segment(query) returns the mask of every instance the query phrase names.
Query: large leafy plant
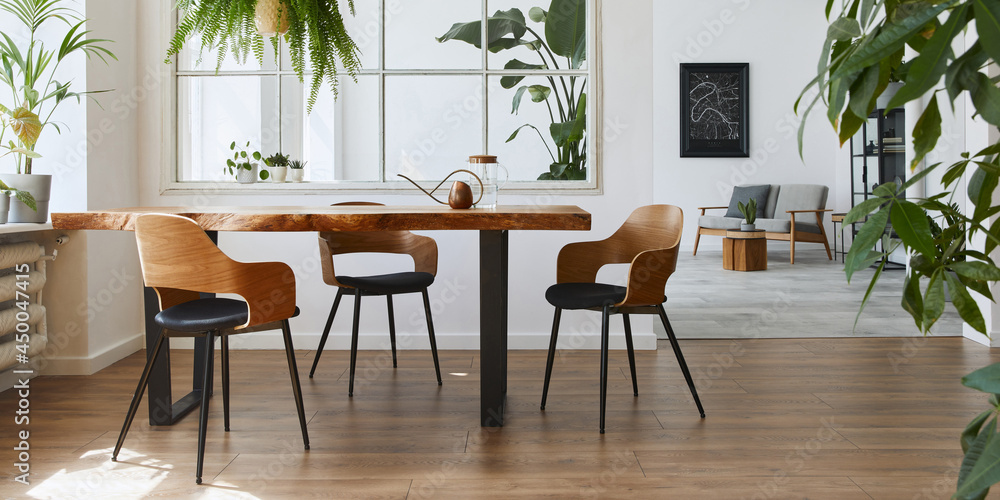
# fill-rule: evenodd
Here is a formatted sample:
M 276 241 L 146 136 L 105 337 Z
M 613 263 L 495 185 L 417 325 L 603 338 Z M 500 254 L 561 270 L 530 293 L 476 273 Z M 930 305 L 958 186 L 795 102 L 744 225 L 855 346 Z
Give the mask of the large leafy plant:
M 504 70 L 541 70 L 580 69 L 586 60 L 586 0 L 552 0 L 548 10 L 536 7 L 529 10 L 528 19 L 541 26 L 544 37 L 528 24 L 523 12 L 515 8 L 505 11 L 499 11 L 487 19 L 487 49 L 493 53 L 524 46 L 538 55 L 538 62 L 526 62 L 515 58 L 506 63 Z M 523 128 L 533 129 L 548 149 L 552 162 L 548 171 L 541 174 L 537 180 L 586 180 L 587 145 L 586 124 L 586 78 L 575 76 L 546 76 L 549 85 L 521 85 L 514 93 L 511 113 L 516 115 L 526 93 L 534 103 L 544 103 L 547 107 L 551 122 L 549 133 L 554 149 L 536 127 L 530 124 L 522 125 L 509 136 L 507 142 L 512 142 Z M 482 49 L 482 21 L 455 23 L 449 31 L 436 40 L 443 42 L 451 40 L 462 41 Z M 501 86 L 506 89 L 517 87 L 526 77 L 521 75 L 508 75 L 501 78 Z
M 802 96 L 819 91 L 808 103 L 801 96 L 795 107 L 805 105 L 805 115 L 821 100 L 827 105 L 827 116 L 843 143 L 856 133 L 894 73 L 905 83 L 887 106 L 892 109 L 929 94 L 929 103 L 914 125 L 912 166 L 916 166 L 934 149 L 941 134 L 942 117 L 940 108 L 968 95 L 977 116 L 993 127 L 1000 127 L 1000 90 L 985 70 L 1000 60 L 1000 3 L 995 0 L 844 0 L 830 25 L 815 77 L 807 86 Z M 993 201 L 1000 179 L 999 142 L 973 154 L 966 152 L 958 162 L 945 166 L 939 163 L 927 166 L 901 186 L 886 182 L 873 191 L 874 197 L 852 208 L 843 225 L 864 221 L 845 260 L 848 280 L 856 271 L 879 263 L 862 302 L 862 309 L 881 273 L 888 253 L 872 250 L 876 242 L 894 231 L 911 258 L 902 293 L 902 307 L 911 314 L 918 328 L 927 334 L 945 309 L 945 282 L 961 319 L 986 336 L 986 323 L 970 291 L 994 300 L 989 287 L 1000 280 L 1000 270 L 990 256 L 1000 246 L 1000 222 L 994 220 L 1000 209 Z M 992 365 L 963 378 L 964 385 L 990 393 L 990 408 L 974 419 L 962 434 L 961 443 L 965 456 L 959 475 L 956 498 L 984 498 L 992 485 L 1000 481 L 1000 439 L 996 433 L 1000 388 L 1000 365 Z M 916 199 L 903 195 L 906 188 L 940 168 L 945 168 L 938 194 Z M 973 25 L 979 37 L 961 53 L 955 53 L 953 40 Z M 967 178 L 967 196 L 973 207 L 966 214 L 953 202 L 962 177 Z M 966 244 L 979 234 L 985 242 L 981 251 Z M 919 55 L 903 63 L 903 54 L 907 45 Z M 827 0 L 826 11 L 829 20 L 836 1 Z
M 354 78 L 361 67 L 358 47 L 348 34 L 338 5 L 344 0 L 280 0 L 280 16 L 287 20 L 288 30 L 285 36 L 291 57 L 292 67 L 301 82 L 307 73 L 311 73 L 311 87 L 307 110 L 311 112 L 323 82 L 327 82 L 336 99 L 338 92 L 338 66 Z M 217 50 L 217 70 L 229 53 L 240 63 L 245 63 L 249 55 L 253 54 L 259 64 L 263 64 L 264 37 L 258 33 L 255 24 L 255 10 L 259 0 L 177 0 L 177 7 L 183 14 L 168 50 L 167 59 L 178 53 L 192 36 L 200 34 L 200 54 L 213 49 Z M 278 38 L 271 36 L 271 43 L 276 59 L 278 55 Z M 354 0 L 346 0 L 351 14 L 355 15 Z
M 18 140 L 5 143 L 6 154 L 15 153 L 17 173 L 32 174 L 32 160 L 41 156 L 34 149 L 42 132 L 50 125 L 61 133 L 60 124 L 51 120 L 54 112 L 62 102 L 74 97 L 79 103 L 81 96 L 107 91 L 71 92 L 73 80 L 62 82 L 55 79 L 59 66 L 71 54 L 82 52 L 88 57 L 96 56 L 107 63 L 107 58 L 116 59 L 115 55 L 104 46 L 110 40 L 87 38 L 89 32 L 84 27 L 86 21 L 75 10 L 60 6 L 60 0 L 0 0 L 0 11 L 14 16 L 29 30 L 28 45 L 19 47 L 10 34 L 0 32 L 0 83 L 9 88 L 13 101 L 7 106 L 0 104 L 4 128 L 10 128 Z M 65 23 L 68 28 L 58 47 L 50 49 L 36 36 L 41 28 L 56 21 Z M 4 136 L 0 130 L 0 143 Z

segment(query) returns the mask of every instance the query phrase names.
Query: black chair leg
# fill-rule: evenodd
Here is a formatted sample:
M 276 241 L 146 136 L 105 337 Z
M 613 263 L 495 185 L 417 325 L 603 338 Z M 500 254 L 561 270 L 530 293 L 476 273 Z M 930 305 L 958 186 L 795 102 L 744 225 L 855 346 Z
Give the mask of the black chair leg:
M 635 359 L 634 354 L 634 348 L 629 315 L 622 313 L 623 319 L 627 349 L 633 388 L 634 392 L 634 396 L 638 396 Z
M 393 367 L 397 367 L 396 335 L 394 317 L 394 308 L 391 294 L 386 294 L 387 301 L 389 328 Z
M 154 363 L 164 342 L 165 336 L 162 330 L 161 330 L 151 355 L 147 355 L 147 360 L 132 400 L 124 423 L 112 455 L 112 461 L 117 461 L 117 457 L 123 445 L 124 440 L 129 430 L 137 411 L 138 407 L 148 383 L 148 378 Z
M 672 329 L 662 304 L 656 306 L 663 325 L 667 333 L 672 347 L 679 364 L 699 411 L 701 417 L 705 418 L 705 413 L 697 393 L 695 385 L 683 355 L 674 331 Z
M 352 340 L 350 360 L 349 387 L 349 397 L 353 397 L 354 380 L 355 376 L 357 352 L 358 348 L 359 326 L 362 294 L 360 289 L 355 289 L 355 294 L 354 315 L 352 331 Z
M 228 335 L 221 335 L 221 360 L 222 382 L 224 413 L 224 427 L 226 432 L 230 431 L 229 393 L 230 384 L 229 375 L 229 362 Z
M 320 341 L 309 375 L 312 379 L 315 372 L 321 355 L 323 351 L 330 332 L 335 315 L 344 292 L 344 288 L 339 288 L 333 304 Z
M 600 376 L 601 380 L 600 395 L 600 434 L 605 433 L 605 417 L 607 393 L 608 354 L 609 334 L 609 321 L 611 305 L 605 305 L 602 314 L 601 362 Z
M 548 392 L 551 374 L 554 362 L 558 333 L 561 316 L 561 308 L 556 307 L 550 339 L 550 343 L 548 353 L 544 380 L 542 397 L 540 407 L 541 410 L 545 410 L 546 401 Z
M 422 294 L 430 343 L 438 385 L 442 385 L 442 381 L 437 350 L 436 339 L 433 327 L 430 304 L 427 290 L 426 288 L 422 290 Z
M 289 322 L 287 319 L 281 323 L 289 371 L 298 415 L 304 443 L 304 448 L 308 450 L 310 448 L 301 387 L 290 329 Z
M 206 332 L 206 346 L 204 372 L 204 381 L 203 385 L 198 434 L 198 451 L 196 471 L 196 483 L 201 485 L 203 472 L 204 458 L 204 453 L 206 442 L 206 436 L 209 412 L 210 393 L 210 389 L 214 375 L 213 373 L 214 343 L 214 331 Z

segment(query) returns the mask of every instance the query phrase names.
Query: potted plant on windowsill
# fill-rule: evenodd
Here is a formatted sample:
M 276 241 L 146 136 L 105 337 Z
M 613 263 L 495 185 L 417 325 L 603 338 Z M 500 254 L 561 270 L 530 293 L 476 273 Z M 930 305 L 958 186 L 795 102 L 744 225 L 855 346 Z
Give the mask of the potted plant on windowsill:
M 289 162 L 288 180 L 292 182 L 302 182 L 304 178 L 304 168 L 308 162 L 299 160 L 293 160 Z
M 311 73 L 311 87 L 306 110 L 311 112 L 322 84 L 327 81 L 336 99 L 338 92 L 338 70 L 344 71 L 354 79 L 361 66 L 359 57 L 360 49 L 348 34 L 338 5 L 344 0 L 177 0 L 177 7 L 182 15 L 168 50 L 166 63 L 170 63 L 170 57 L 179 53 L 186 42 L 195 34 L 200 34 L 200 53 L 210 49 L 218 49 L 220 53 L 217 63 L 219 68 L 228 52 L 238 61 L 245 62 L 249 54 L 253 54 L 257 61 L 263 65 L 264 37 L 287 30 L 284 36 L 290 53 L 293 69 L 301 82 L 307 73 Z M 277 37 L 270 37 L 276 60 L 279 47 Z M 354 0 L 346 0 L 351 14 L 355 15 Z
M 249 140 L 244 147 L 238 149 L 235 141 L 230 144 L 230 150 L 233 151 L 233 159 L 227 159 L 227 164 L 224 170 L 235 177 L 236 181 L 241 184 L 251 184 L 255 182 L 258 174 L 258 163 L 262 157 L 260 153 L 256 151 L 249 151 L 250 145 Z M 269 173 L 265 170 L 260 170 L 259 175 L 261 180 L 265 180 L 269 177 Z
M 60 133 L 61 127 L 51 120 L 54 112 L 62 102 L 74 97 L 79 102 L 81 97 L 107 91 L 93 91 L 77 92 L 71 91 L 72 81 L 61 82 L 55 79 L 61 63 L 70 55 L 82 52 L 88 57 L 95 56 L 107 63 L 106 57 L 116 59 L 115 55 L 103 45 L 110 40 L 89 38 L 84 27 L 86 20 L 72 9 L 59 6 L 57 0 L 1 0 L 0 11 L 16 17 L 28 30 L 29 38 L 26 46 L 19 47 L 9 35 L 3 33 L 0 39 L 0 59 L 4 71 L 0 71 L 0 82 L 7 86 L 17 102 L 0 107 L 7 123 L 14 131 L 18 142 L 6 145 L 15 155 L 16 174 L 0 174 L 0 180 L 12 189 L 33 193 L 37 204 L 37 211 L 18 199 L 11 205 L 10 222 L 28 222 L 43 223 L 47 221 L 51 175 L 33 173 L 33 160 L 42 157 L 35 151 L 40 135 L 50 126 Z M 67 28 L 60 44 L 50 51 L 37 36 L 38 32 L 54 28 L 53 20 L 64 22 Z
M 267 167 L 272 182 L 279 183 L 285 182 L 289 163 L 288 155 L 283 155 L 279 152 L 265 159 L 264 162 Z
M 738 209 L 745 219 L 740 228 L 741 231 L 755 231 L 755 222 L 757 214 L 757 203 L 755 198 L 750 198 L 745 205 L 743 202 L 738 202 Z

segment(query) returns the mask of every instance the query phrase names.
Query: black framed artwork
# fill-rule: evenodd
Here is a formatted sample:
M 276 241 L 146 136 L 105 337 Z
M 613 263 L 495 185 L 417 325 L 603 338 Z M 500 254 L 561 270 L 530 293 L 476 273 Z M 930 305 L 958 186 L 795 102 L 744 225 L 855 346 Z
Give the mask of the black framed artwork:
M 680 63 L 680 157 L 749 157 L 748 125 L 749 116 L 749 63 Z

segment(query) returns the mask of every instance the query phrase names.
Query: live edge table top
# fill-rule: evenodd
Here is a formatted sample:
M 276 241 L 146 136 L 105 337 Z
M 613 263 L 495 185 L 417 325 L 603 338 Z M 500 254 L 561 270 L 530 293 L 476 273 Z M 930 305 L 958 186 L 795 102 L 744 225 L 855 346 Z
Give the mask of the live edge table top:
M 386 206 L 349 205 L 345 206 L 207 207 L 142 207 L 76 212 L 51 213 L 53 229 L 76 230 L 133 230 L 135 219 L 140 215 L 150 213 L 169 213 L 191 218 L 207 231 L 342 231 L 357 232 L 403 230 L 588 230 L 591 226 L 591 214 L 576 206 L 500 206 L 489 209 L 454 209 L 444 206 Z

